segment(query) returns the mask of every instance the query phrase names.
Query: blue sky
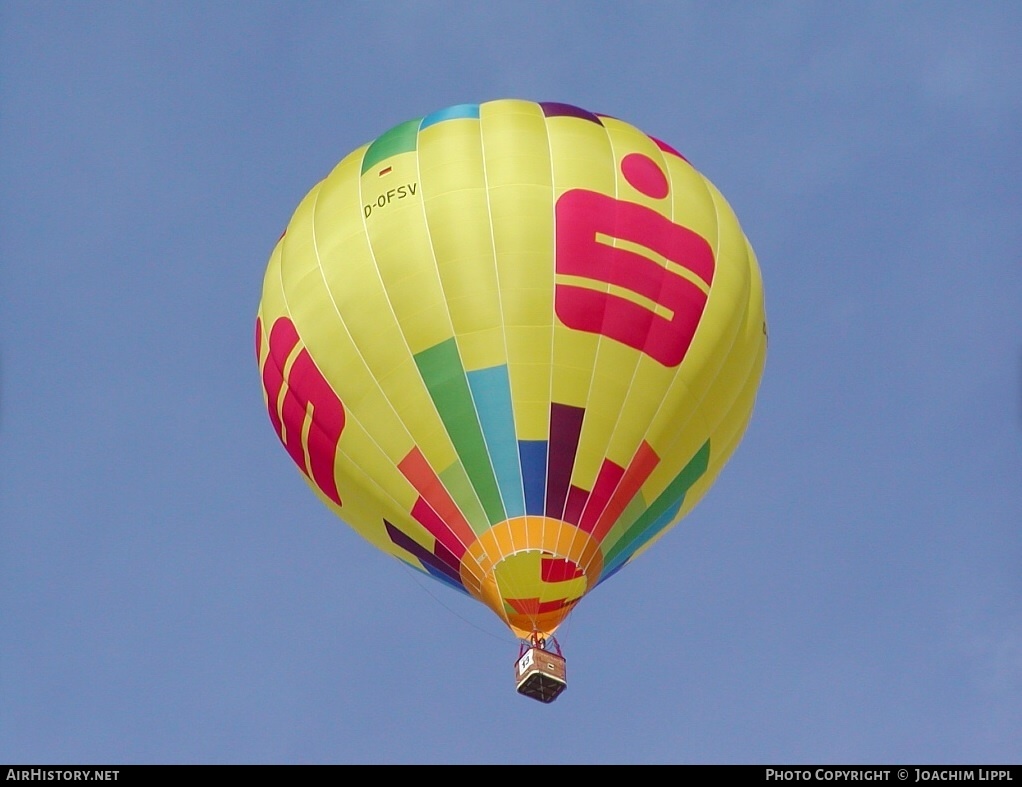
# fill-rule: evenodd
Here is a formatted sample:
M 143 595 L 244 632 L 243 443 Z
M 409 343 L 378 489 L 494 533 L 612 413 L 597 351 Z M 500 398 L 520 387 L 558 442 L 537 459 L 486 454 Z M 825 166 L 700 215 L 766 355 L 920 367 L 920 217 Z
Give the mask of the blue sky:
M 1022 10 L 1004 2 L 548 3 L 64 3 L 3 1 L 0 22 L 0 761 L 27 763 L 1015 763 L 1022 761 L 1022 141 Z M 587 597 L 560 633 L 568 662 L 569 689 L 549 707 L 516 695 L 511 674 L 518 643 L 488 611 L 376 552 L 317 503 L 275 437 L 262 403 L 251 334 L 267 256 L 301 196 L 348 152 L 400 122 L 453 104 L 507 97 L 561 101 L 624 118 L 679 150 L 728 197 L 761 260 L 770 322 L 770 348 L 755 415 L 744 442 L 704 502 L 650 551 Z

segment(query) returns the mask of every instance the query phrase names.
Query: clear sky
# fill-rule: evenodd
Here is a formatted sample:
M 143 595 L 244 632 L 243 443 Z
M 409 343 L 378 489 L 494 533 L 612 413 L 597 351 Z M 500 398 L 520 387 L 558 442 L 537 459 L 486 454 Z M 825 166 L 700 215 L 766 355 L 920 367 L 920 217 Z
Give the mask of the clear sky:
M 1010 2 L 276 3 L 2 2 L 0 25 L 0 763 L 1019 763 L 1022 759 L 1022 8 Z M 565 102 L 622 118 L 677 148 L 726 195 L 757 252 L 765 280 L 771 344 L 756 410 L 744 442 L 703 503 L 656 546 L 586 598 L 559 634 L 568 660 L 568 690 L 549 706 L 516 695 L 512 681 L 517 642 L 489 611 L 375 551 L 315 500 L 267 421 L 253 350 L 253 325 L 268 255 L 300 198 L 348 152 L 398 123 L 450 105 L 509 97 Z

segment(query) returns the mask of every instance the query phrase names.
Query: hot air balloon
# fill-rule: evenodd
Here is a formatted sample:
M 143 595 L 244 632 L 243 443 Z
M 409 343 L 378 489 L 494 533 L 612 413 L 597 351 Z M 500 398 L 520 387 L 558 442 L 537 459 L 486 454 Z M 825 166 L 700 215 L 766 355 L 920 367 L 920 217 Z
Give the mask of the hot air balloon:
M 672 147 L 624 121 L 562 103 L 498 100 L 453 106 L 396 126 L 348 155 L 303 198 L 270 256 L 256 322 L 256 350 L 268 414 L 280 440 L 321 502 L 375 547 L 489 607 L 521 641 L 515 676 L 518 692 L 549 703 L 566 687 L 564 661 L 554 633 L 584 596 L 647 549 L 703 497 L 741 440 L 750 418 L 765 359 L 767 340 L 761 277 L 756 257 L 733 212 L 718 190 Z

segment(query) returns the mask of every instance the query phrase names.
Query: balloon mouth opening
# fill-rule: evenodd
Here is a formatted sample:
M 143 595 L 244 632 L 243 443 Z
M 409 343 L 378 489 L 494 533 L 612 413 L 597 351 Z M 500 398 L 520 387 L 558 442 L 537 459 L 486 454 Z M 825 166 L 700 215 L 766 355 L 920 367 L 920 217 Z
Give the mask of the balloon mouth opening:
M 461 575 L 466 590 L 496 613 L 520 639 L 527 639 L 534 635 L 551 636 L 585 594 L 596 585 L 603 568 L 603 557 L 599 545 L 591 535 L 568 522 L 546 516 L 522 516 L 500 522 L 483 533 L 470 545 L 462 564 Z

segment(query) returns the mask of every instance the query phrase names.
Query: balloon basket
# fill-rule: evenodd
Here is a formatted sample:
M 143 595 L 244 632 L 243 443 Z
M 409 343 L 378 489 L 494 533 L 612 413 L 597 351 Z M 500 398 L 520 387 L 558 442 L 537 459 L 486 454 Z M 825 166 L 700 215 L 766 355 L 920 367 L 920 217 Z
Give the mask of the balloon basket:
M 534 645 L 524 650 L 515 664 L 515 679 L 518 693 L 545 703 L 553 702 L 566 688 L 566 661 L 562 656 Z

